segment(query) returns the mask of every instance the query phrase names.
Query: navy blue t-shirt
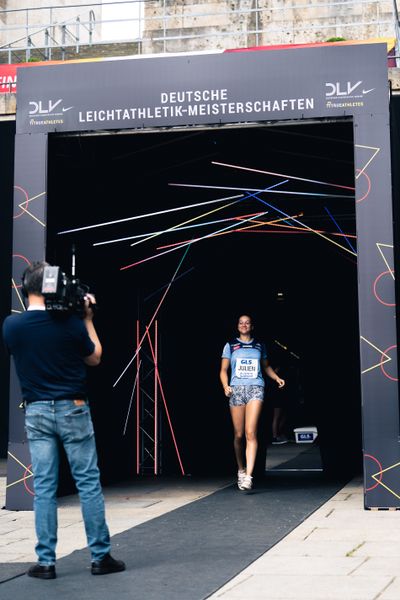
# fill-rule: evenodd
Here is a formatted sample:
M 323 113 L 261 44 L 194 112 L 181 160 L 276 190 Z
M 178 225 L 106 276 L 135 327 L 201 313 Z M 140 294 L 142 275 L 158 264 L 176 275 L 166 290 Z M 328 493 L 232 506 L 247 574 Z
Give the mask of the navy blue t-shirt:
M 27 402 L 47 400 L 77 399 L 86 397 L 86 367 L 83 358 L 93 353 L 95 346 L 89 336 L 83 321 L 75 315 L 61 318 L 50 314 L 44 310 L 31 310 L 20 314 L 7 317 L 3 324 L 3 337 L 9 352 L 13 355 L 18 376 L 20 381 L 23 399 Z

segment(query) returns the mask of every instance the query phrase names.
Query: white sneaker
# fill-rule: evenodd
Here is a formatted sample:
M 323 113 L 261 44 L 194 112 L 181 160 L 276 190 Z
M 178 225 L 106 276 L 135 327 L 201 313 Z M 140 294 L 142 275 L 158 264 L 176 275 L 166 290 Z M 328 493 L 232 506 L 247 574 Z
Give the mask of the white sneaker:
M 237 477 L 237 484 L 239 489 L 242 490 L 243 490 L 242 484 L 246 476 L 246 471 L 244 470 L 238 470 Z
M 252 476 L 248 475 L 245 475 L 245 476 L 242 483 L 241 490 L 248 491 L 252 490 L 253 484 L 253 480 Z

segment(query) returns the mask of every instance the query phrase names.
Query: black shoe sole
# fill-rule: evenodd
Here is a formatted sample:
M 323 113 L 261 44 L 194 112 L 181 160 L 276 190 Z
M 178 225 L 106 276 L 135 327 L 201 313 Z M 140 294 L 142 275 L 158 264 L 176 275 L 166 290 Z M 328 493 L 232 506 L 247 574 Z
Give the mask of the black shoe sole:
M 56 574 L 52 573 L 38 574 L 33 574 L 28 572 L 27 574 L 29 577 L 43 579 L 49 580 L 50 579 L 54 579 L 56 578 Z
M 92 569 L 91 572 L 92 575 L 104 575 L 114 573 L 121 572 L 125 570 L 125 568 L 121 568 L 121 569 L 110 570 L 98 569 Z
M 92 575 L 103 575 L 120 572 L 124 571 L 126 568 L 125 564 L 124 564 L 120 566 L 114 565 L 116 566 L 93 566 L 91 567 L 91 571 Z

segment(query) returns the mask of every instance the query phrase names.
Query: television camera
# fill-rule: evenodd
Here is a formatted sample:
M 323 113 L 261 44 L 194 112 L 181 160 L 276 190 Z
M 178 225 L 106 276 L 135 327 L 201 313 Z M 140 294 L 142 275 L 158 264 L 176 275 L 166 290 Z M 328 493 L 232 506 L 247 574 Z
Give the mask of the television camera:
M 72 259 L 72 265 L 71 278 L 57 266 L 45 266 L 43 274 L 42 293 L 45 299 L 46 310 L 61 314 L 75 314 L 82 318 L 85 316 L 85 296 L 90 291 L 88 286 L 75 277 L 75 253 L 73 248 Z M 91 303 L 92 310 L 95 305 Z

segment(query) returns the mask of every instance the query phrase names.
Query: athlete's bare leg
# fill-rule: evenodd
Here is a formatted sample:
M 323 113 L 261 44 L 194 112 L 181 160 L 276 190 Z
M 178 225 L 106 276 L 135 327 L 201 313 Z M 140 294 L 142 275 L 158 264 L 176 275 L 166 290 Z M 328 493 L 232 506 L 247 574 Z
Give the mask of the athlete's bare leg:
M 256 399 L 249 401 L 245 408 L 245 424 L 246 446 L 246 469 L 247 475 L 252 475 L 254 468 L 258 448 L 257 433 L 258 422 L 263 405 L 263 401 Z
M 244 470 L 244 444 L 245 422 L 246 406 L 245 405 L 241 406 L 231 406 L 230 409 L 234 432 L 234 450 L 237 463 L 238 467 L 238 470 Z

